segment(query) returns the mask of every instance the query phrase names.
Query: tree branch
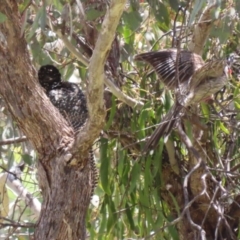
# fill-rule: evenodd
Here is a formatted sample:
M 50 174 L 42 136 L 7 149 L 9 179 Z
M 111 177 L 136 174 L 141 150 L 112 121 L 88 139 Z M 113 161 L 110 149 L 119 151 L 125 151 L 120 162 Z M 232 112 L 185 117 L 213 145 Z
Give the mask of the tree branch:
M 105 75 L 104 78 L 104 82 L 113 94 L 121 101 L 133 108 L 141 109 L 142 108 L 144 104 L 140 101 L 134 99 L 125 94 Z M 69 38 L 64 35 L 63 36 L 61 29 L 56 28 L 51 22 L 52 21 L 49 21 L 49 25 L 51 26 L 52 31 L 54 31 L 63 42 L 68 50 L 82 63 L 86 66 L 88 67 L 89 65 L 89 60 L 86 58 L 79 52 L 76 49 L 73 45 L 68 39 Z M 104 41 L 108 39 L 106 37 Z M 98 64 L 97 65 L 93 67 L 95 68 Z M 114 33 L 115 35 L 115 30 Z
M 26 205 L 30 208 L 33 213 L 35 218 L 38 219 L 41 209 L 41 204 L 37 198 L 36 198 L 30 193 L 28 191 L 23 185 L 19 179 L 14 176 L 14 174 L 5 173 L 3 173 L 7 175 L 7 186 L 19 197 L 24 201 L 25 201 Z
M 10 1 L 6 1 L 0 5 L 0 11 L 7 16 L 6 22 L 0 24 L 0 58 L 1 62 L 0 69 L 0 93 L 4 99 L 9 110 L 17 123 L 29 140 L 31 140 L 36 149 L 39 153 L 40 157 L 46 155 L 46 152 L 56 155 L 56 150 L 61 148 L 59 144 L 62 143 L 62 147 L 66 148 L 68 144 L 72 144 L 74 140 L 74 135 L 72 129 L 69 127 L 67 122 L 58 111 L 50 102 L 43 90 L 37 82 L 36 79 L 35 70 L 32 66 L 28 53 L 25 39 L 20 37 L 21 32 L 17 4 L 10 3 Z M 18 41 L 13 40 L 18 36 Z
M 89 68 L 89 83 L 87 91 L 87 97 L 89 113 L 89 120 L 82 131 L 78 134 L 78 140 L 76 144 L 80 141 L 82 147 L 81 151 L 85 152 L 91 143 L 98 137 L 100 129 L 104 126 L 105 122 L 105 110 L 103 97 L 104 89 L 104 83 L 105 73 L 104 71 L 105 61 L 108 55 L 108 52 L 110 49 L 115 36 L 115 32 L 117 27 L 125 5 L 126 0 L 113 0 L 104 18 L 97 42 L 90 61 Z
M 213 21 L 212 16 L 211 14 L 213 9 L 217 7 L 216 2 L 215 4 L 207 5 L 200 18 L 194 29 L 192 40 L 189 45 L 189 50 L 190 50 L 197 54 L 202 55 L 202 53 L 205 43 L 208 38 L 210 31 L 212 27 Z
M 103 99 L 103 95 L 104 71 L 104 67 L 106 59 L 112 43 L 115 36 L 115 32 L 124 8 L 126 1 L 124 0 L 113 0 L 109 9 L 106 14 L 103 22 L 101 31 L 99 32 L 99 36 L 89 64 L 89 78 L 88 99 L 88 103 L 93 102 L 96 104 L 89 104 L 90 117 L 91 121 L 94 116 L 94 114 L 98 112 L 98 109 L 103 109 L 104 104 Z M 95 93 L 99 93 L 97 97 Z
M 27 137 L 25 136 L 21 137 L 18 137 L 4 140 L 0 141 L 0 146 L 13 144 L 27 141 Z

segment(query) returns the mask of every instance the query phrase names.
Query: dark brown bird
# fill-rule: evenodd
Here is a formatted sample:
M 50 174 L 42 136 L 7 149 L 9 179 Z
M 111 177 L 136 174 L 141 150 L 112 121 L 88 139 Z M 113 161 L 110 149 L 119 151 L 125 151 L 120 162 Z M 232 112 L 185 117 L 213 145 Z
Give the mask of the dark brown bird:
M 166 50 L 162 50 L 157 52 L 152 52 L 140 54 L 135 57 L 135 60 L 140 61 L 144 61 L 150 64 L 158 74 L 159 78 L 170 90 L 174 90 L 176 98 L 175 103 L 163 119 L 157 128 L 147 141 L 144 148 L 144 153 L 156 147 L 161 137 L 169 134 L 176 123 L 184 114 L 186 108 L 190 105 L 197 104 L 221 89 L 226 84 L 227 78 L 228 68 L 225 60 L 218 60 L 205 63 L 200 56 L 189 51 L 183 50 L 177 51 L 177 49 L 170 49 Z
M 201 56 L 186 50 L 180 50 L 178 53 L 178 50 L 173 48 L 171 49 L 143 53 L 135 56 L 135 61 L 143 61 L 149 63 L 154 69 L 158 75 L 159 79 L 171 90 L 175 90 L 181 84 L 189 80 L 195 71 L 204 65 L 204 62 Z M 178 79 L 176 79 L 176 67 L 178 67 Z M 177 61 L 178 58 L 178 63 Z

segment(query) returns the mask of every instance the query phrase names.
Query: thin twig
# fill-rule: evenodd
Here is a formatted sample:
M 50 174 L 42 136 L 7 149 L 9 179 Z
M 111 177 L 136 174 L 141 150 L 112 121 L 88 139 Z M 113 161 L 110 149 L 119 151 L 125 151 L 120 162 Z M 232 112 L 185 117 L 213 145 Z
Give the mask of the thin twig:
M 17 222 L 7 218 L 3 217 L 0 216 L 0 220 L 1 219 L 8 222 L 10 223 L 0 223 L 0 229 L 6 227 L 15 227 L 30 228 L 35 228 L 36 226 L 36 224 L 30 223 L 21 224 Z
M 8 139 L 0 141 L 0 146 L 12 144 L 23 142 L 27 141 L 27 137 L 25 136 L 21 137 L 20 137 Z
M 201 226 L 197 224 L 192 220 L 189 208 L 189 206 L 186 210 L 186 206 L 190 205 L 189 204 L 188 184 L 190 177 L 193 173 L 195 171 L 202 166 L 203 162 L 202 158 L 201 157 L 198 152 L 197 152 L 193 146 L 191 141 L 185 133 L 182 128 L 180 124 L 178 126 L 178 131 L 181 138 L 189 150 L 190 151 L 192 152 L 193 156 L 197 159 L 197 163 L 189 172 L 185 177 L 184 179 L 183 186 L 184 196 L 186 213 L 189 223 L 195 228 L 199 231 L 202 239 L 205 239 L 206 232 L 205 231 Z M 202 193 L 201 193 L 193 199 L 192 200 L 191 202 L 197 198 L 205 192 L 205 189 L 203 189 Z

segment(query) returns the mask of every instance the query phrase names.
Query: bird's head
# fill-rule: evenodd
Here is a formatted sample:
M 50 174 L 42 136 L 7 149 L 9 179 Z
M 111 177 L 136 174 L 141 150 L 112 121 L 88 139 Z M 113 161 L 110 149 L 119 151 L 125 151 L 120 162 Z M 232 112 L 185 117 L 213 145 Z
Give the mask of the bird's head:
M 38 78 L 40 85 L 46 89 L 46 90 L 50 90 L 55 88 L 61 81 L 61 75 L 59 71 L 55 66 L 51 65 L 45 65 L 41 67 L 38 72 Z

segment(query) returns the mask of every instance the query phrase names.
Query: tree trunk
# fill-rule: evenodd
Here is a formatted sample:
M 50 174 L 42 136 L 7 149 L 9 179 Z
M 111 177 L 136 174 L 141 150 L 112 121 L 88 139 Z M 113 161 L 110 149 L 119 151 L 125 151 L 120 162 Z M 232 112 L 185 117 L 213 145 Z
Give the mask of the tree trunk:
M 20 21 L 21 17 L 18 11 L 17 1 L 7 0 L 0 3 L 0 12 L 6 15 L 7 19 L 0 27 L 0 93 L 4 99 L 8 108 L 17 124 L 22 130 L 33 144 L 39 156 L 38 172 L 40 187 L 41 187 L 44 201 L 42 207 L 41 216 L 36 227 L 35 235 L 35 239 L 85 239 L 85 219 L 91 196 L 93 180 L 92 179 L 94 174 L 91 170 L 88 154 L 84 156 L 73 149 L 75 138 L 73 131 L 61 115 L 53 106 L 37 82 L 35 69 L 32 67 L 25 40 L 21 36 Z M 82 166 L 70 166 L 66 163 L 71 159 L 79 159 L 81 155 Z

